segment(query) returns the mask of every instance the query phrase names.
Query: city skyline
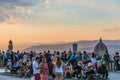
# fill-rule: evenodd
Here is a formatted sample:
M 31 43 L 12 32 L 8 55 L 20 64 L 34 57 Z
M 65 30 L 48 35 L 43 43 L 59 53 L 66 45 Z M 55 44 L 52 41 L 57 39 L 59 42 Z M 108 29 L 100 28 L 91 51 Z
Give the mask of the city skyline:
M 116 0 L 67 0 L 0 0 L 0 34 L 1 38 L 0 41 L 0 45 L 6 47 L 6 45 L 11 38 L 13 40 L 15 45 L 31 43 L 31 44 L 40 43 L 47 43 L 66 42 L 72 42 L 82 40 L 97 40 L 101 37 L 104 39 L 114 40 L 116 39 L 120 39 L 120 22 L 120 9 L 119 11 L 120 5 L 120 1 Z

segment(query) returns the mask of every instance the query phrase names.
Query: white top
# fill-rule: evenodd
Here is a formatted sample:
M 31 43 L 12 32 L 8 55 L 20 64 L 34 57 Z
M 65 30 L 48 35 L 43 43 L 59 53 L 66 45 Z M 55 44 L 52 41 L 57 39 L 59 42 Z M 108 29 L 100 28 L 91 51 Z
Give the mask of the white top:
M 7 63 L 9 69 L 12 69 L 12 63 L 10 62 Z
M 91 58 L 92 65 L 93 64 L 96 62 L 96 58 Z
M 62 65 L 62 63 L 60 67 L 59 68 L 56 64 L 55 72 L 59 72 L 62 73 L 63 72 Z
M 41 70 L 37 69 L 39 67 L 38 62 L 34 61 L 33 62 L 33 74 L 37 74 L 41 72 L 39 71 Z

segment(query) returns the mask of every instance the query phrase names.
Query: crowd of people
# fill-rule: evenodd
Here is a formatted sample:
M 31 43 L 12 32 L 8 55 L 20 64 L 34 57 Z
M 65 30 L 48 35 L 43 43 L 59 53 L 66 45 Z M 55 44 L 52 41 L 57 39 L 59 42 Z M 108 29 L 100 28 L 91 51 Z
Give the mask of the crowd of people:
M 6 71 L 10 70 L 11 73 L 15 73 L 16 74 L 20 77 L 31 77 L 32 74 L 34 76 L 30 79 L 37 80 L 48 80 L 48 76 L 50 75 L 56 80 L 61 80 L 64 78 L 79 78 L 83 77 L 84 78 L 88 78 L 88 80 L 90 80 L 91 76 L 93 77 L 94 74 L 101 74 L 101 78 L 103 79 L 107 79 L 108 77 L 108 75 L 109 63 L 111 59 L 109 54 L 106 50 L 106 53 L 102 55 L 101 59 L 100 57 L 99 59 L 95 53 L 89 54 L 85 51 L 82 54 L 81 52 L 77 53 L 73 52 L 69 52 L 63 51 L 64 52 L 54 51 L 55 52 L 46 51 L 38 53 L 34 51 L 28 52 L 23 52 L 23 53 L 18 50 L 17 52 L 12 52 L 8 51 L 4 52 L 5 51 L 0 51 L 0 66 L 6 66 Z M 120 69 L 120 57 L 118 52 L 116 52 L 114 58 L 113 56 L 114 64 L 114 69 L 115 71 L 119 71 Z

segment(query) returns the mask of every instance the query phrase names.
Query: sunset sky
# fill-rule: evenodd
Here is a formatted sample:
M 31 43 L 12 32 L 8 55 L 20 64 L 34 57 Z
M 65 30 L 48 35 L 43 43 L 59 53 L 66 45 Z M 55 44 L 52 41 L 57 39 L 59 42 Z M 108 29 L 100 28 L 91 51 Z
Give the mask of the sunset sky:
M 101 37 L 104 39 L 120 39 L 120 0 L 0 0 L 0 48 L 4 50 L 7 46 L 9 39 L 13 40 L 15 45 L 31 43 L 31 44 L 36 43 L 48 43 L 65 42 L 69 42 L 81 40 L 95 40 L 100 38 Z

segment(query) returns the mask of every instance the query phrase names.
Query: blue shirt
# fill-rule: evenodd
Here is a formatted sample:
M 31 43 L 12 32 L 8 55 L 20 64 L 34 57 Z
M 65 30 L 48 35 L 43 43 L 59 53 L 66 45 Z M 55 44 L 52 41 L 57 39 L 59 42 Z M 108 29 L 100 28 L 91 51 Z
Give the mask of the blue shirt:
M 10 59 L 10 52 L 6 52 L 6 58 L 9 59 Z
M 77 58 L 77 56 L 73 54 L 72 54 L 70 58 L 70 60 L 78 59 Z

